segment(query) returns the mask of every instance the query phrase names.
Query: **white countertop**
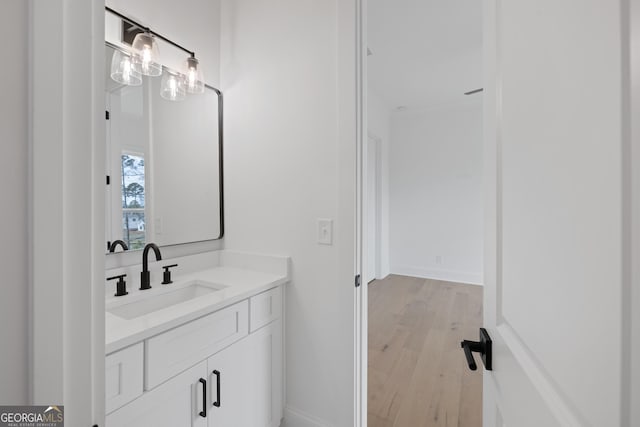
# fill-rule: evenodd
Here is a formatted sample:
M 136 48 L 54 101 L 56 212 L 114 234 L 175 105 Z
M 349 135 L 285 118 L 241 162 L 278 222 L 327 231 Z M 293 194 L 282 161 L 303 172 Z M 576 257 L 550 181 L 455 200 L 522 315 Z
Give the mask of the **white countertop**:
M 174 283 L 168 285 L 154 284 L 152 289 L 144 291 L 131 290 L 128 296 L 107 298 L 106 304 L 105 323 L 106 355 L 178 326 L 233 304 L 249 297 L 285 283 L 289 280 L 288 275 L 255 271 L 243 268 L 224 266 L 220 266 L 205 270 L 174 277 Z M 221 290 L 128 320 L 117 316 L 108 311 L 112 308 L 138 301 L 149 297 L 177 290 L 190 284 L 195 280 L 226 286 Z

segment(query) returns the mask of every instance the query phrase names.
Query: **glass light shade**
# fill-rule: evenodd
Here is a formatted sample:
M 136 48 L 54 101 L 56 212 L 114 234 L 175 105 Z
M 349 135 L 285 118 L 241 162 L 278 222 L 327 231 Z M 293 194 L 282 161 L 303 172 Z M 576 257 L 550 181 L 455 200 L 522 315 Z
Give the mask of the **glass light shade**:
M 116 49 L 113 54 L 112 59 L 110 77 L 115 81 L 119 83 L 131 86 L 138 86 L 142 84 L 142 78 L 140 73 L 134 68 L 134 60 L 131 55 Z
M 193 55 L 186 60 L 185 65 L 185 81 L 186 91 L 190 93 L 197 94 L 204 93 L 205 89 L 204 80 L 202 69 L 198 61 Z
M 163 71 L 161 86 L 161 97 L 170 101 L 180 101 L 186 99 L 186 94 L 184 78 L 181 74 L 172 72 L 167 69 Z
M 159 48 L 154 36 L 150 33 L 140 33 L 135 36 L 132 46 L 135 56 L 134 66 L 137 71 L 143 75 L 150 76 L 160 76 L 162 73 L 162 66 L 159 61 Z

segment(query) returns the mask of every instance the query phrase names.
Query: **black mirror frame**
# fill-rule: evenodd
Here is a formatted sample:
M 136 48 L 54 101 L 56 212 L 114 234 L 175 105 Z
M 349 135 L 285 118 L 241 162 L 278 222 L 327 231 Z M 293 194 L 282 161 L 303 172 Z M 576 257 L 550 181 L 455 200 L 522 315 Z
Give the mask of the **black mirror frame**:
M 220 221 L 220 232 L 217 238 L 187 242 L 177 243 L 161 246 L 164 247 L 171 247 L 219 240 L 223 238 L 225 232 L 224 209 L 224 183 L 223 152 L 224 138 L 223 117 L 224 119 L 223 109 L 224 105 L 222 92 L 218 89 L 205 83 L 205 89 L 213 90 L 216 94 L 218 99 L 218 153 L 219 185 L 219 199 Z M 125 52 L 127 52 L 124 49 L 105 40 L 105 46 Z M 106 255 L 110 255 L 123 252 L 107 252 Z

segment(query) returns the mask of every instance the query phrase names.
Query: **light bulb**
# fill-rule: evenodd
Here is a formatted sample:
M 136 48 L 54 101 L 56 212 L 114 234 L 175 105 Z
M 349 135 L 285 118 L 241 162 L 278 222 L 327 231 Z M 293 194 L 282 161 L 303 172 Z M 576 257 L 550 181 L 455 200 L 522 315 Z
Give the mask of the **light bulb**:
M 149 72 L 151 60 L 151 55 L 150 46 L 146 45 L 145 45 L 142 52 L 142 66 L 143 70 L 147 75 Z
M 131 63 L 130 58 L 124 58 L 122 62 L 122 75 L 124 80 L 129 81 L 130 81 L 131 77 Z
M 195 70 L 194 69 L 190 69 L 188 75 L 188 88 L 193 88 L 195 85 L 197 81 L 197 75 Z
M 147 76 L 160 76 L 162 73 L 162 67 L 159 61 L 159 52 L 158 45 L 153 35 L 148 32 L 140 33 L 135 36 L 132 46 L 135 53 L 134 69 L 140 73 Z
M 116 49 L 113 54 L 112 58 L 111 71 L 110 75 L 113 80 L 119 83 L 131 86 L 138 86 L 142 84 L 142 79 L 140 73 L 135 70 L 134 66 L 134 62 L 129 54 Z
M 172 72 L 165 68 L 163 72 L 161 86 L 161 97 L 167 100 L 172 101 L 180 101 L 186 99 L 186 94 L 184 82 L 184 77 L 177 73 Z
M 190 93 L 204 93 L 205 86 L 204 85 L 204 79 L 201 66 L 199 65 L 199 61 L 194 57 L 196 56 L 192 56 L 187 59 L 185 65 L 185 79 L 186 91 Z

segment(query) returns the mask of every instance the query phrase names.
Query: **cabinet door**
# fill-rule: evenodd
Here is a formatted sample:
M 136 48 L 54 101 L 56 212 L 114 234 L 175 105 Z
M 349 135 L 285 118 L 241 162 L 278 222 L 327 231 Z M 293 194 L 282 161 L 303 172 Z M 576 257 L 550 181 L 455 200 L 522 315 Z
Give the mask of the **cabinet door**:
M 250 338 L 245 338 L 209 358 L 207 362 L 208 370 L 208 376 L 210 384 L 209 415 L 209 427 L 257 427 L 252 422 L 252 411 L 254 396 L 254 387 L 251 377 L 252 346 Z
M 207 419 L 201 415 L 205 403 L 204 394 L 208 385 L 202 382 L 207 379 L 207 366 L 205 361 L 176 376 L 116 411 L 108 415 L 106 419 L 106 427 L 207 427 Z M 205 415 L 209 415 L 209 410 L 207 406 Z
M 253 397 L 252 402 L 252 425 L 256 427 L 279 427 L 282 416 L 283 389 L 282 384 L 283 379 L 282 350 L 282 324 L 280 318 L 248 336 L 251 344 L 251 384 Z
M 211 386 L 211 409 L 209 427 L 279 427 L 282 416 L 283 374 L 282 355 L 282 327 L 281 320 L 277 320 L 251 334 L 247 337 L 208 359 L 209 379 Z

